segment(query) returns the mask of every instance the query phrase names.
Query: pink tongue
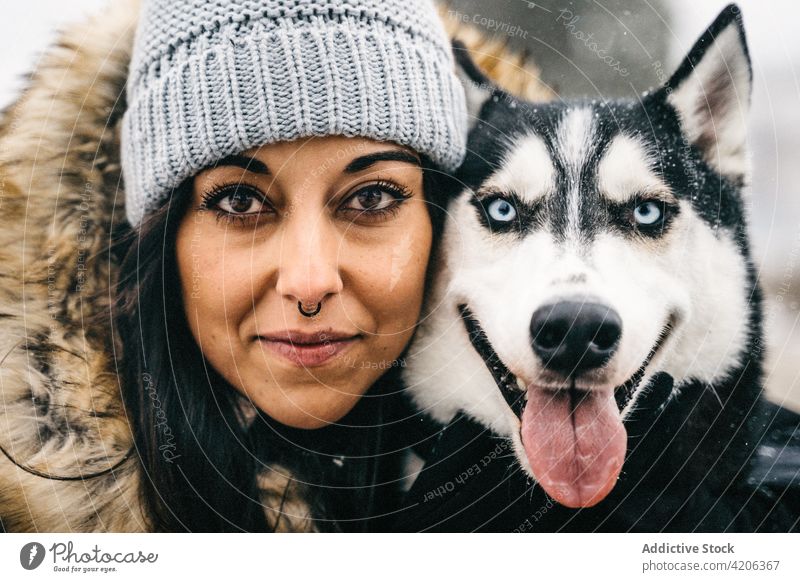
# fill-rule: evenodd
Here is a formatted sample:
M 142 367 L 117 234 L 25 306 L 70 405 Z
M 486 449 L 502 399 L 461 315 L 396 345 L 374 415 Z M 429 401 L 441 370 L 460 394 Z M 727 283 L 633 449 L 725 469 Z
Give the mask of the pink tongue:
M 627 436 L 612 392 L 579 394 L 572 409 L 569 391 L 551 392 L 530 385 L 528 389 L 528 399 L 522 417 L 521 438 L 534 476 L 547 493 L 562 505 L 573 508 L 593 506 L 603 500 L 612 489 L 623 465 L 626 449 Z

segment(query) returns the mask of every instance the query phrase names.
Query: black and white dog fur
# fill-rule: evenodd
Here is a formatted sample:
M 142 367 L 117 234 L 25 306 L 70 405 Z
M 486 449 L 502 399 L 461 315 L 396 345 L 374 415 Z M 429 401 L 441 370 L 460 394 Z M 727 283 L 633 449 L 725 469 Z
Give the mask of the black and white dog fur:
M 748 243 L 745 210 L 749 172 L 745 127 L 753 79 L 740 11 L 733 4 L 724 10 L 698 41 L 675 73 L 662 87 L 635 100 L 535 103 L 520 101 L 492 84 L 473 64 L 464 50 L 454 47 L 467 90 L 472 120 L 467 157 L 457 176 L 461 190 L 449 207 L 434 282 L 422 323 L 409 350 L 403 379 L 417 407 L 444 425 L 461 413 L 511 442 L 516 459 L 528 476 L 563 507 L 584 508 L 599 504 L 614 489 L 626 458 L 626 423 L 645 401 L 656 377 L 670 377 L 670 389 L 646 405 L 659 413 L 671 405 L 684 411 L 678 431 L 663 442 L 665 454 L 676 457 L 684 488 L 703 485 L 722 493 L 736 484 L 770 426 L 762 394 L 763 352 L 761 294 Z

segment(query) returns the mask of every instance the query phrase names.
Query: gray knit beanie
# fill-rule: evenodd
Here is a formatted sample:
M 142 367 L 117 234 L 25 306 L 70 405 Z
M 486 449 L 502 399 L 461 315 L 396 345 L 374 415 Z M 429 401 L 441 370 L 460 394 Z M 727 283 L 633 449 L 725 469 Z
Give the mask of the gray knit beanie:
M 136 34 L 127 87 L 128 108 L 123 119 L 121 153 L 126 192 L 126 214 L 131 225 L 138 225 L 144 215 L 158 207 L 182 181 L 226 156 L 264 144 L 311 136 L 333 135 L 358 136 L 395 142 L 427 155 L 444 170 L 455 170 L 465 154 L 466 110 L 463 88 L 455 76 L 449 42 L 431 0 L 145 0 Z

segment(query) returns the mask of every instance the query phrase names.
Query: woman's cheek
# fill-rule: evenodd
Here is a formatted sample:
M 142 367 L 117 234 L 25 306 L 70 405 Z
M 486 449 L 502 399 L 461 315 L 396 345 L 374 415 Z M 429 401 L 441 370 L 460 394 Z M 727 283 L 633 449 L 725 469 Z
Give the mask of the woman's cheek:
M 372 272 L 380 274 L 381 280 L 374 285 L 376 309 L 383 313 L 385 320 L 392 321 L 396 331 L 406 331 L 416 323 L 424 294 L 424 280 L 430 249 L 430 232 L 426 229 L 417 229 L 417 231 L 406 230 L 391 243 L 384 256 L 383 265 L 376 265 Z
M 207 338 L 211 332 L 216 338 L 224 334 L 225 320 L 232 321 L 238 304 L 249 304 L 245 297 L 239 297 L 244 293 L 249 293 L 250 287 L 240 282 L 247 281 L 248 273 L 244 272 L 247 266 L 236 260 L 235 254 L 225 252 L 221 244 L 216 244 L 213 237 L 202 234 L 198 231 L 192 239 L 183 241 L 178 247 L 179 256 L 178 260 L 186 314 L 192 320 L 192 326 L 201 335 Z M 190 226 L 189 232 L 194 232 Z
M 391 250 L 390 256 L 387 286 L 386 291 L 391 294 L 400 286 L 405 282 L 410 280 L 409 276 L 413 276 L 417 272 L 415 252 L 418 252 L 420 246 L 417 242 L 417 238 L 411 233 L 407 232 L 401 235 Z

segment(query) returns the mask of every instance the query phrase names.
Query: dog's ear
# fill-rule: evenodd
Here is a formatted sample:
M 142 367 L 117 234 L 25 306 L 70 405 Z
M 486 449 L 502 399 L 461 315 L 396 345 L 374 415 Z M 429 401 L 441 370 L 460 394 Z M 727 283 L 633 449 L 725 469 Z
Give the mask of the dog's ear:
M 466 98 L 469 130 L 473 128 L 479 119 L 481 109 L 485 103 L 499 87 L 488 78 L 473 61 L 465 44 L 455 38 L 452 42 L 452 48 L 455 61 L 455 70 L 464 87 Z
M 683 129 L 692 144 L 698 147 L 709 164 L 723 175 L 739 178 L 745 174 L 747 166 L 746 143 L 746 120 L 749 109 L 752 85 L 752 70 L 740 10 L 736 5 L 732 4 L 725 8 L 695 44 L 666 86 L 667 100 L 678 112 Z

